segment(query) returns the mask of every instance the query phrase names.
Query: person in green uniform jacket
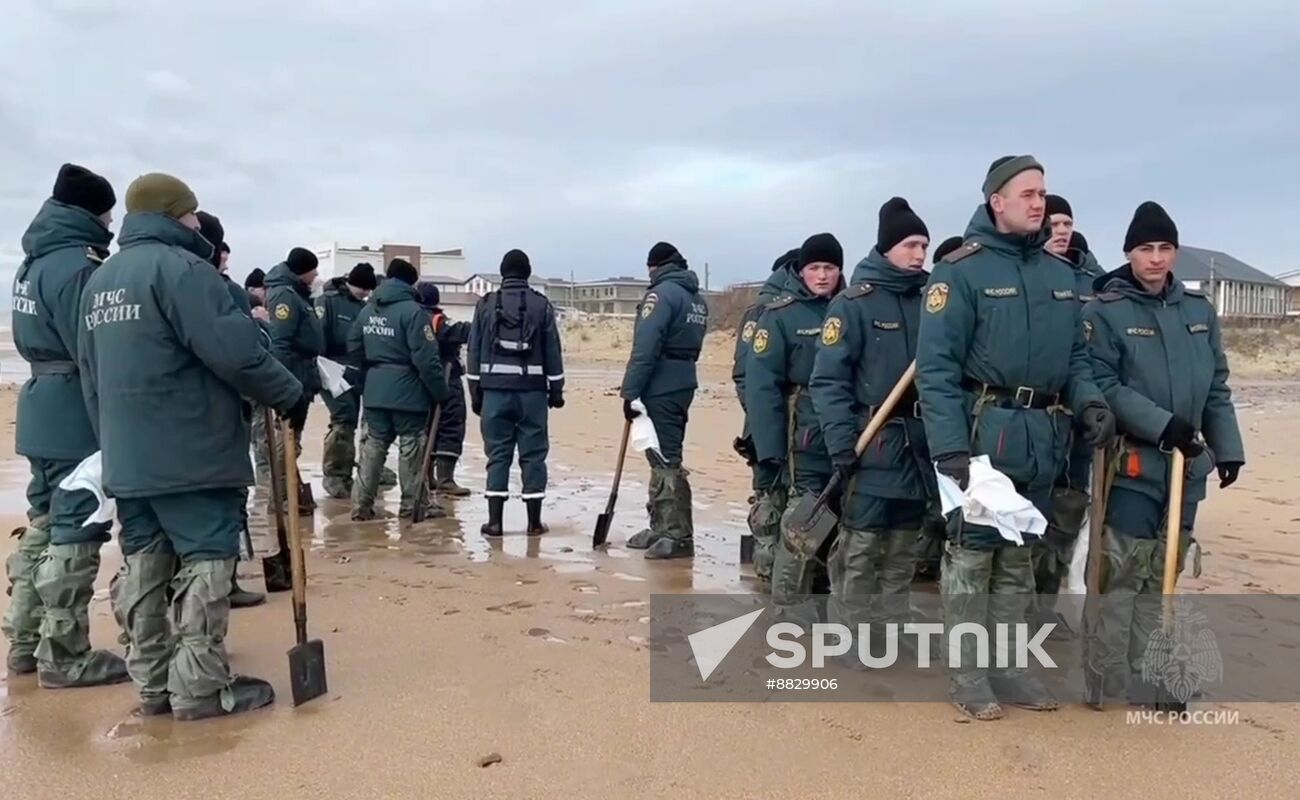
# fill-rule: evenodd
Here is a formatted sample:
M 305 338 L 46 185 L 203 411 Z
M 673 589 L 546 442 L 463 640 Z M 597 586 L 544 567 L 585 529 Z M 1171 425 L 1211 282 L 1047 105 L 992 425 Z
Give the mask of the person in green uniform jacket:
M 1068 264 L 1043 248 L 1050 234 L 1045 219 L 1044 168 L 1030 156 L 1006 156 L 992 163 L 983 185 L 985 202 L 976 210 L 966 232 L 965 243 L 936 266 L 928 284 L 917 349 L 917 380 L 928 443 L 939 473 L 966 489 L 972 456 L 982 455 L 1045 515 L 1050 513 L 1051 489 L 1064 466 L 1070 442 L 1073 412 L 1090 447 L 1103 444 L 1113 436 L 1114 418 L 1092 379 L 1073 273 Z M 944 558 L 941 583 L 947 625 L 1023 622 L 1034 581 L 1029 548 L 1004 539 L 995 528 L 966 524 L 957 511 L 950 521 L 951 536 Z M 981 721 L 1004 716 L 1000 701 L 1039 710 L 1058 707 L 1041 682 L 1019 667 L 984 670 L 977 666 L 974 637 L 965 637 L 960 667 L 951 672 L 950 689 L 956 706 Z
M 860 433 L 915 358 L 923 288 L 929 275 L 924 270 L 930 232 L 904 199 L 894 197 L 880 209 L 877 244 L 853 271 L 850 287 L 829 303 L 810 382 L 810 393 L 834 469 L 840 472 L 843 490 L 839 531 L 828 560 L 831 585 L 828 617 L 855 630 L 860 623 L 907 622 L 909 590 L 915 570 L 917 547 L 934 481 L 915 390 L 912 386 L 860 458 L 854 451 Z
M 268 309 L 271 352 L 300 382 L 313 399 L 322 390 L 316 359 L 324 354 L 325 338 L 320 321 L 311 302 L 311 287 L 317 275 L 318 259 L 312 252 L 300 247 L 294 247 L 282 263 L 272 268 L 266 277 L 266 305 Z M 310 485 L 300 479 L 300 514 L 311 514 L 315 507 Z M 300 454 L 302 435 L 307 419 L 305 414 L 301 419 L 290 420 L 295 439 L 295 451 Z M 276 436 L 276 458 L 282 463 L 284 459 L 283 437 Z M 287 491 L 287 479 L 283 485 Z
M 376 519 L 374 504 L 379 489 L 382 468 L 392 442 L 399 441 L 400 515 L 410 516 L 415 507 L 423 451 L 432 407 L 444 399 L 446 387 L 430 316 L 419 306 L 415 285 L 420 276 L 414 266 L 402 259 L 392 259 L 385 278 L 359 313 L 348 334 L 348 360 L 362 371 L 363 404 L 368 434 L 363 446 L 359 473 L 353 487 L 351 519 L 361 521 Z
M 746 406 L 757 458 L 754 490 L 768 494 L 782 486 L 787 487 L 792 508 L 804 494 L 819 494 L 830 480 L 832 466 L 809 389 L 818 339 L 831 298 L 842 288 L 843 249 L 837 239 L 827 232 L 810 236 L 802 245 L 796 265 L 781 269 L 786 279 L 779 298 L 767 304 L 759 315 L 746 370 Z M 771 593 L 777 603 L 797 602 L 797 596 L 812 593 L 815 575 L 815 561 L 798 556 L 778 540 L 773 546 Z
M 696 366 L 708 324 L 708 307 L 699 293 L 699 280 L 677 248 L 666 242 L 657 242 L 646 257 L 651 282 L 638 308 L 631 352 L 620 391 L 625 419 L 632 420 L 641 414 L 632 404 L 639 399 L 655 427 L 660 446 L 659 451 L 647 451 L 651 474 L 648 506 L 651 526 L 628 539 L 628 548 L 645 550 L 646 559 L 686 558 L 694 556 L 692 501 L 687 469 L 682 464 L 683 446 L 690 405 L 698 384 Z
M 105 257 L 113 237 L 108 227 L 116 198 L 108 180 L 78 165 L 64 164 L 59 171 L 50 200 L 46 200 L 22 237 L 24 258 L 15 277 L 13 289 L 13 340 L 19 355 L 30 364 L 32 377 L 23 385 L 18 397 L 15 450 L 27 459 L 32 473 L 27 490 L 29 523 L 7 561 L 10 601 L 2 622 L 8 642 L 7 669 L 15 675 L 37 672 L 41 687 L 53 688 L 107 684 L 129 680 L 122 657 L 90 648 L 88 609 L 100 563 L 100 548 L 109 538 L 109 525 L 85 523 L 98 506 L 92 492 L 67 490 L 59 486 L 83 460 L 100 449 L 82 395 L 82 380 L 76 361 L 81 290 Z
M 756 488 L 754 495 L 749 498 L 750 509 L 748 522 L 754 546 L 753 561 L 755 574 L 764 588 L 769 588 L 775 553 L 774 547 L 780 539 L 780 521 L 786 507 L 787 493 L 783 484 L 762 489 Z M 747 360 L 750 354 L 758 317 L 765 305 L 778 298 L 787 280 L 786 269 L 792 265 L 797 269 L 799 248 L 794 248 L 776 259 L 772 266 L 771 273 L 757 293 L 756 302 L 746 309 L 737 332 L 733 361 L 732 378 L 743 412 L 745 408 L 745 380 Z M 741 435 L 733 443 L 734 448 L 750 467 L 754 486 L 758 487 L 757 476 L 752 474 L 758 465 L 746 412 Z
M 350 362 L 347 345 L 349 331 L 377 284 L 374 268 L 368 263 L 356 264 L 347 276 L 328 280 L 322 293 L 315 301 L 316 313 L 320 321 L 324 338 L 323 356 L 343 365 L 355 368 L 360 366 Z M 354 387 L 337 398 L 325 391 L 323 399 L 330 414 L 329 427 L 325 436 L 322 459 L 323 487 L 327 495 L 338 500 L 351 497 L 356 457 L 355 439 L 360 413 L 360 387 Z
M 272 703 L 275 694 L 268 682 L 231 675 L 226 649 L 231 583 L 239 549 L 245 491 L 251 480 L 246 396 L 290 416 L 310 402 L 299 382 L 267 352 L 254 322 L 239 310 L 210 262 L 213 246 L 198 233 L 197 200 L 189 187 L 175 177 L 153 172 L 136 179 L 128 188 L 119 251 L 94 272 L 82 292 L 77 356 L 88 413 L 102 448 L 104 489 L 117 499 L 123 565 L 110 587 L 113 609 L 128 638 L 127 666 L 139 692 L 141 714 L 168 713 L 183 721 L 243 712 Z
M 1228 383 L 1229 371 L 1216 312 L 1206 295 L 1186 287 L 1173 276 L 1180 242 L 1176 225 L 1161 206 L 1149 201 L 1138 206 L 1123 243 L 1129 264 L 1096 280 L 1097 297 L 1083 309 L 1095 380 L 1115 412 L 1121 437 L 1115 472 L 1106 507 L 1103 600 L 1096 629 L 1088 633 L 1087 649 L 1090 702 L 1114 696 L 1137 702 L 1152 702 L 1156 688 L 1142 680 L 1144 657 L 1151 634 L 1161 625 L 1161 600 L 1172 451 L 1176 448 L 1186 455 L 1181 521 L 1179 570 L 1190 541 L 1198 505 L 1206 496 L 1206 477 L 1217 469 L 1221 489 L 1236 483 L 1246 457 Z
M 200 225 L 199 232 L 214 248 L 210 261 L 217 270 L 229 294 L 241 312 L 252 319 L 252 310 L 247 292 L 231 279 L 228 274 L 228 261 L 230 249 L 225 240 L 225 230 L 218 217 L 205 211 L 199 211 L 196 215 Z M 232 609 L 258 606 L 265 602 L 265 594 L 245 590 L 239 587 L 237 573 L 232 578 L 232 585 L 229 600 Z M 247 490 L 244 491 L 243 517 L 243 528 L 248 529 Z M 253 407 L 246 398 L 248 405 L 246 416 L 250 418 L 249 431 L 245 434 L 251 436 L 251 418 Z M 255 555 L 249 551 L 247 558 L 252 559 Z
M 1056 599 L 1070 562 L 1075 544 L 1082 530 L 1088 507 L 1092 453 L 1080 428 L 1077 424 L 1067 461 L 1053 488 L 1047 531 L 1043 537 L 1035 540 L 1031 546 L 1036 585 L 1035 616 L 1040 623 L 1055 622 L 1061 631 L 1069 631 L 1065 619 L 1055 612 Z M 1070 264 L 1075 278 L 1075 298 L 1081 307 L 1093 298 L 1093 282 L 1105 272 L 1087 247 L 1086 240 L 1074 229 L 1074 213 L 1067 199 L 1055 194 L 1047 194 L 1045 209 L 1052 234 L 1045 248 Z

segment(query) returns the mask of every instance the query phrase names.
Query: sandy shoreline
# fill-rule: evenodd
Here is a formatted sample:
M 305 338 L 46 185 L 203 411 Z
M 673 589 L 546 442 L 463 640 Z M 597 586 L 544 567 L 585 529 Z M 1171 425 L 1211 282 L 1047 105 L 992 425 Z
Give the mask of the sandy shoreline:
M 618 401 L 606 393 L 619 382 L 619 365 L 590 359 L 569 368 L 568 406 L 552 415 L 551 493 L 546 506 L 552 534 L 531 542 L 519 532 L 490 544 L 476 533 L 485 512 L 480 494 L 456 503 L 458 517 L 408 530 L 391 521 L 358 526 L 346 521 L 347 505 L 327 501 L 315 515 L 310 563 L 311 631 L 325 640 L 331 684 L 330 697 L 294 711 L 289 704 L 285 653 L 293 637 L 288 597 L 276 594 L 267 606 L 233 613 L 230 643 L 235 669 L 270 679 L 282 696 L 273 709 L 244 717 L 191 725 L 130 719 L 131 686 L 61 692 L 38 691 L 30 678 L 0 683 L 0 769 L 14 797 L 101 797 L 110 781 L 115 793 L 144 798 L 183 796 L 199 788 L 214 797 L 686 797 L 923 796 L 928 797 L 1291 796 L 1300 776 L 1294 757 L 1300 718 L 1295 705 L 1242 705 L 1240 725 L 1198 728 L 1126 725 L 1122 708 L 1098 714 L 1075 706 L 1044 716 L 1021 711 L 996 724 L 958 724 L 945 704 L 651 704 L 648 700 L 648 595 L 654 592 L 748 589 L 735 562 L 735 542 L 743 528 L 748 475 L 729 447 L 739 423 L 724 364 L 708 363 L 687 439 L 686 461 L 693 474 L 701 554 L 693 565 L 648 563 L 618 545 L 644 522 L 645 465 L 630 462 L 607 555 L 589 552 L 590 527 L 607 493 L 621 420 Z M 1300 383 L 1239 385 L 1240 413 L 1250 461 L 1239 484 L 1225 493 L 1213 488 L 1197 525 L 1206 552 L 1204 577 L 1186 582 L 1183 591 L 1300 593 L 1300 513 L 1292 444 L 1300 433 Z M 26 464 L 13 456 L 11 432 L 0 446 L 0 521 L 6 531 L 22 522 Z M 105 586 L 119 559 L 109 548 L 92 612 L 96 644 L 114 646 Z M 481 491 L 483 459 L 473 418 L 461 482 Z M 324 410 L 314 407 L 304 460 L 317 486 Z M 0 430 L 13 431 L 14 393 L 0 390 Z M 507 530 L 523 531 L 522 503 L 507 505 Z M 479 769 L 476 760 L 497 751 L 503 763 Z

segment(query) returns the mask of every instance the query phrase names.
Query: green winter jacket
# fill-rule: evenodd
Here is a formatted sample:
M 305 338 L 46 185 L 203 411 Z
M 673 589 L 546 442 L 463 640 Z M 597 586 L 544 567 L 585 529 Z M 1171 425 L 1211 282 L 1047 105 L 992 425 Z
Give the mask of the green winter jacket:
M 1031 237 L 998 233 L 986 206 L 978 207 L 967 229 L 964 245 L 936 264 L 927 287 L 919 333 L 917 381 L 930 451 L 936 460 L 953 453 L 988 454 L 992 465 L 1019 486 L 1037 490 L 1051 487 L 1064 465 L 1071 438 L 1068 414 L 1019 407 L 1013 402 L 985 402 L 976 414 L 976 390 L 981 384 L 1000 388 L 1043 403 L 1060 394 L 1060 402 L 1078 415 L 1088 405 L 1104 405 L 1104 399 L 1093 382 L 1072 266 L 1043 249 L 1048 236 L 1046 229 Z
M 923 289 L 928 276 L 923 270 L 910 271 L 898 269 L 875 249 L 853 271 L 850 287 L 832 300 L 827 311 L 809 388 L 829 453 L 833 459 L 848 458 L 875 410 L 887 397 L 915 357 Z M 853 482 L 853 493 L 893 499 L 926 499 L 934 482 L 922 420 L 916 415 L 917 395 L 913 386 L 859 459 Z
M 237 488 L 252 484 L 245 397 L 284 413 L 293 408 L 303 391 L 300 383 L 263 348 L 257 325 L 237 307 L 218 273 L 207 260 L 213 248 L 200 235 L 163 214 L 131 213 L 122 222 L 120 250 L 95 271 L 83 289 L 78 349 L 86 403 L 102 447 L 105 487 L 117 497 L 144 497 L 217 488 Z
M 324 340 L 323 355 L 328 358 L 341 364 L 360 367 L 349 360 L 348 345 L 348 336 L 353 324 L 365 306 L 364 302 L 355 298 L 347 287 L 346 278 L 335 278 L 327 283 L 321 295 L 315 299 L 315 310 L 321 326 Z
M 100 220 L 85 210 L 50 200 L 45 202 L 21 239 L 25 257 L 14 279 L 12 328 L 15 346 L 20 355 L 31 364 L 32 375 L 19 392 L 15 438 L 15 452 L 29 457 L 78 462 L 99 449 L 87 410 L 76 362 L 81 290 L 107 254 L 112 235 Z
M 620 396 L 628 400 L 656 396 L 698 387 L 696 363 L 702 348 L 708 320 L 708 308 L 700 294 L 697 276 L 688 269 L 684 260 L 678 259 L 652 272 L 650 287 L 638 307 L 631 354 L 626 368 Z
M 804 488 L 825 484 L 831 473 L 831 463 L 812 398 L 808 390 L 823 324 L 831 299 L 813 295 L 796 271 L 783 267 L 779 272 L 784 278 L 781 296 L 765 306 L 759 316 L 746 367 L 745 391 L 748 419 L 758 461 L 780 461 L 793 471 L 789 485 Z
M 363 401 L 367 408 L 424 413 L 445 399 L 447 391 L 439 355 L 439 347 L 431 325 L 431 316 L 418 303 L 418 294 L 415 288 L 397 279 L 386 279 L 381 282 L 354 322 L 348 334 L 348 359 L 363 372 Z
M 1230 375 L 1215 310 L 1205 296 L 1172 279 L 1161 296 L 1153 296 L 1133 282 L 1126 266 L 1096 281 L 1097 298 L 1084 309 L 1094 375 L 1116 416 L 1118 431 L 1124 436 L 1114 486 L 1138 491 L 1159 502 L 1167 499 L 1169 458 L 1157 445 L 1170 418 L 1176 414 L 1202 433 L 1210 449 L 1188 465 L 1185 498 L 1193 502 L 1206 497 L 1205 480 L 1216 462 L 1245 462 L 1244 448 L 1227 381 Z
M 313 396 L 320 392 L 320 379 L 315 359 L 324 354 L 324 337 L 319 320 L 310 299 L 310 290 L 290 269 L 286 263 L 280 263 L 268 273 L 265 280 L 272 353 L 303 385 Z

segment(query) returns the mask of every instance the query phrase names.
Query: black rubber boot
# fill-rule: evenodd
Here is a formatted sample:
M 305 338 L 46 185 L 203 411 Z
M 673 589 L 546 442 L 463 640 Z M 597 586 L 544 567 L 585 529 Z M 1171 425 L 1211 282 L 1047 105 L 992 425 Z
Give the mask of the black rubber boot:
M 263 604 L 266 600 L 266 596 L 261 593 L 243 590 L 238 584 L 237 577 L 232 579 L 232 586 L 229 598 L 231 608 L 245 608 L 257 606 Z
M 488 497 L 489 518 L 487 522 L 481 526 L 481 532 L 484 536 L 495 537 L 499 537 L 503 535 L 502 521 L 504 505 L 506 498 L 502 497 Z
M 690 558 L 694 556 L 694 550 L 693 539 L 678 539 L 666 536 L 657 539 L 645 552 L 644 558 L 652 560 Z
M 549 529 L 541 520 L 541 515 L 542 499 L 530 499 L 525 501 L 526 505 L 528 522 L 527 525 L 527 533 L 530 537 L 547 533 Z
M 146 700 L 142 700 L 134 712 L 136 716 L 147 717 L 169 715 L 173 712 L 170 703 L 170 695 L 164 695 Z
M 34 654 L 27 653 L 21 654 L 10 651 L 7 657 L 6 665 L 10 675 L 24 675 L 36 673 L 38 668 L 38 664 Z
M 221 692 L 207 699 L 197 706 L 172 709 L 173 717 L 179 721 L 193 721 L 242 713 L 267 706 L 274 702 L 275 695 L 272 686 L 267 682 L 256 678 L 236 676 L 228 689 L 232 702 L 229 711 L 223 706 Z
M 664 538 L 664 534 L 658 533 L 647 527 L 632 536 L 625 542 L 625 546 L 630 549 L 644 550 L 648 548 L 660 539 Z
M 439 492 L 452 497 L 464 497 L 471 495 L 471 490 L 456 484 L 454 474 L 457 458 L 452 456 L 437 456 L 435 463 L 435 475 L 436 479 L 435 486 Z

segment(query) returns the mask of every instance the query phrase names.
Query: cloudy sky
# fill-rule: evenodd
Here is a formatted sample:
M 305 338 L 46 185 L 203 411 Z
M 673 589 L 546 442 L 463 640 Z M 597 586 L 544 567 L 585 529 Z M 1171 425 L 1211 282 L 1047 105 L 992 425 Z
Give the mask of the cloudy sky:
M 295 244 L 407 242 L 438 248 L 465 246 L 472 270 L 494 271 L 505 249 L 523 247 L 542 276 L 637 274 L 653 241 L 668 238 L 700 269 L 708 261 L 713 285 L 762 277 L 775 256 L 818 230 L 835 232 L 854 261 L 874 243 L 877 208 L 893 193 L 908 197 L 937 239 L 961 232 L 974 209 L 987 163 L 1005 152 L 1033 152 L 1046 164 L 1049 189 L 1065 195 L 1103 264 L 1114 265 L 1132 208 L 1147 198 L 1167 205 L 1186 243 L 1226 250 L 1270 272 L 1300 268 L 1300 19 L 1291 0 L 1181 0 L 1176 12 L 1149 0 L 832 2 L 828 0 L 370 0 L 226 0 L 202 3 L 147 0 L 5 0 L 0 47 L 0 278 L 7 293 L 22 233 L 63 161 L 78 161 L 110 177 L 121 199 L 131 178 L 154 169 L 181 175 L 227 227 L 235 275 L 275 263 Z

